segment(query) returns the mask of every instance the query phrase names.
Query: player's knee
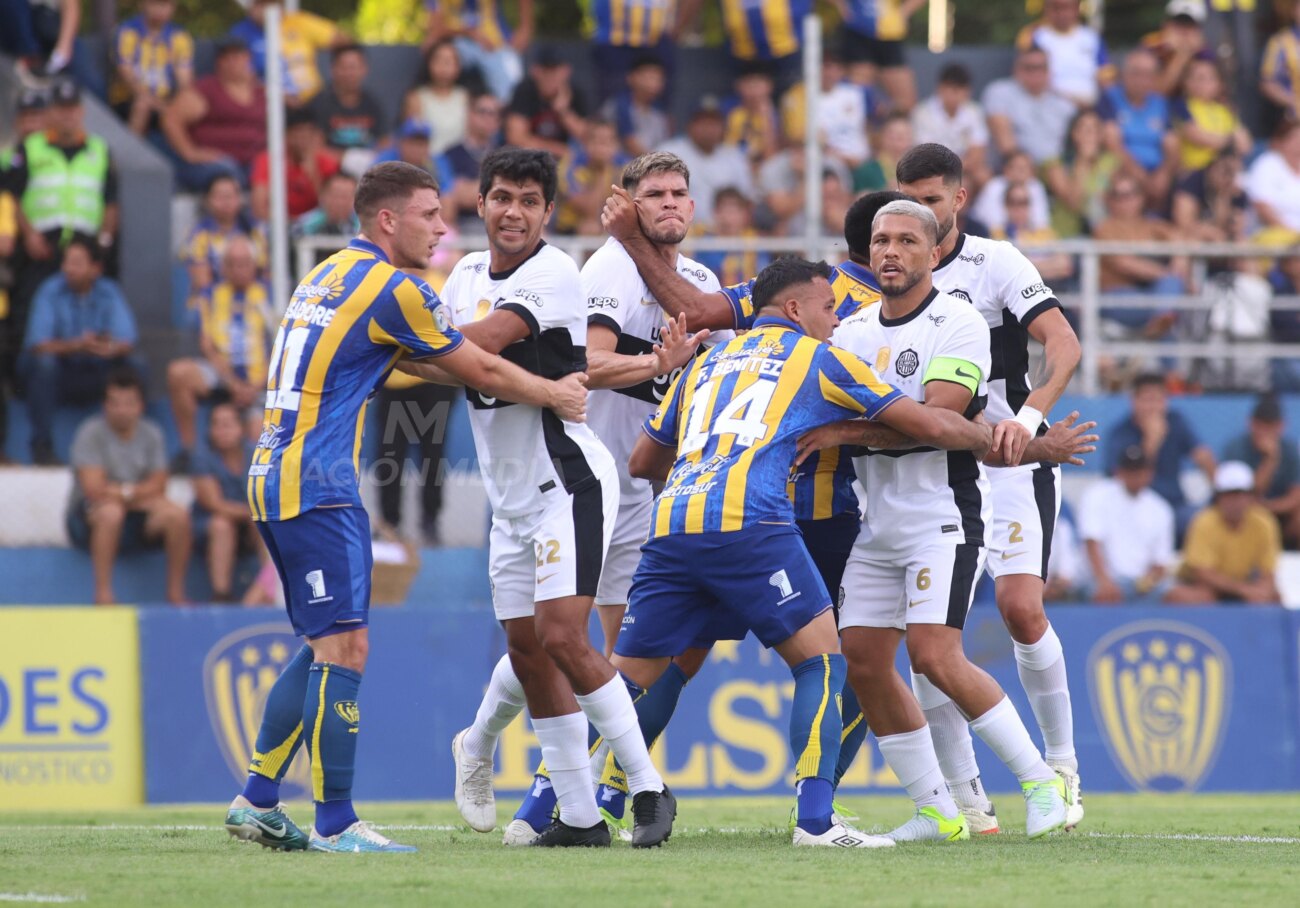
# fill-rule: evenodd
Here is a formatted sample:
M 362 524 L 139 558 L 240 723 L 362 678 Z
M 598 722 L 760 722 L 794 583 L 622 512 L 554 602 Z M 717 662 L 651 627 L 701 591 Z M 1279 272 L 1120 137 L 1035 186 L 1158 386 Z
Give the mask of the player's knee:
M 908 653 L 913 673 L 925 676 L 934 686 L 945 687 L 951 673 L 966 660 L 959 647 L 955 648 L 936 641 L 919 641 L 914 644 L 909 640 Z
M 848 658 L 847 663 L 847 677 L 854 690 L 875 690 L 890 681 L 890 673 L 894 671 L 893 664 L 885 664 L 877 660 L 858 658 Z
M 537 635 L 542 648 L 553 661 L 562 666 L 574 661 L 588 648 L 589 644 L 585 627 L 573 627 L 564 622 L 546 621 L 538 621 L 537 626 Z
M 998 597 L 998 607 L 1007 628 L 1014 640 L 1024 644 L 1034 643 L 1046 632 L 1049 623 L 1040 597 L 1018 591 Z

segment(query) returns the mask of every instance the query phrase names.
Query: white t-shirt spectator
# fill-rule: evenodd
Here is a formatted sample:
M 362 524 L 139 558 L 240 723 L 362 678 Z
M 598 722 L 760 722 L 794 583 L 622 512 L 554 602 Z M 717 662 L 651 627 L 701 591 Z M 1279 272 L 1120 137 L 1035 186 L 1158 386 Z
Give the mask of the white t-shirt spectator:
M 1007 214 L 1005 206 L 1005 197 L 1008 186 L 1007 178 L 999 175 L 990 179 L 984 186 L 971 209 L 971 217 L 981 222 L 991 230 L 1005 229 L 1007 222 Z M 1048 193 L 1043 183 L 1035 178 L 1025 183 L 1030 199 L 1030 229 L 1041 230 L 1050 226 L 1050 210 Z
M 1287 229 L 1300 232 L 1300 174 L 1291 168 L 1277 151 L 1268 151 L 1261 155 L 1251 166 L 1246 177 L 1246 193 L 1252 201 L 1265 203 L 1279 216 Z
M 913 113 L 914 138 L 917 144 L 936 143 L 943 144 L 960 156 L 965 156 L 970 149 L 988 146 L 990 139 L 983 109 L 975 101 L 969 101 L 959 107 L 953 116 L 949 116 L 937 94 L 928 98 L 919 104 Z
M 1095 483 L 1087 489 L 1080 504 L 1079 535 L 1085 541 L 1096 541 L 1101 545 L 1108 571 L 1114 581 L 1136 581 L 1156 566 L 1169 567 L 1174 561 L 1174 513 L 1170 505 L 1149 487 L 1132 497 L 1118 479 L 1105 479 Z
M 1088 26 L 1079 25 L 1067 32 L 1059 32 L 1045 25 L 1041 25 L 1031 31 L 1032 44 L 1047 53 L 1050 84 L 1054 91 L 1065 97 L 1079 100 L 1088 107 L 1096 103 L 1099 91 L 1098 77 L 1100 72 L 1109 62 L 1107 52 L 1100 34 Z
M 1049 90 L 1037 96 L 1032 95 L 1011 77 L 990 83 L 983 96 L 983 105 L 988 116 L 1005 116 L 1010 120 L 1018 146 L 1030 154 L 1036 165 L 1061 156 L 1068 127 L 1076 111 L 1074 104 L 1066 98 Z
M 827 150 L 855 164 L 864 161 L 871 156 L 867 135 L 868 119 L 871 113 L 870 96 L 862 86 L 845 81 L 839 83 L 821 95 L 818 113 L 819 126 Z
M 691 196 L 695 204 L 695 221 L 697 225 L 711 226 L 713 198 L 720 189 L 733 187 L 751 199 L 755 198 L 753 182 L 748 162 L 743 151 L 731 144 L 720 144 L 710 153 L 706 153 L 683 135 L 664 142 L 659 150 L 675 154 L 684 161 L 689 169 L 691 178 Z

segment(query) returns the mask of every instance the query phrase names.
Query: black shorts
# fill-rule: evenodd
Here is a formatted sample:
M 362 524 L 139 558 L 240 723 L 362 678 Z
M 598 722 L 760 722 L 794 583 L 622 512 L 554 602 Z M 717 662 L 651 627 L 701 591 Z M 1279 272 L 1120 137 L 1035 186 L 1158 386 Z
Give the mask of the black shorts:
M 834 36 L 834 44 L 843 60 L 848 64 L 861 63 L 869 63 L 881 68 L 905 67 L 904 42 L 900 40 L 882 40 L 855 32 L 842 25 Z

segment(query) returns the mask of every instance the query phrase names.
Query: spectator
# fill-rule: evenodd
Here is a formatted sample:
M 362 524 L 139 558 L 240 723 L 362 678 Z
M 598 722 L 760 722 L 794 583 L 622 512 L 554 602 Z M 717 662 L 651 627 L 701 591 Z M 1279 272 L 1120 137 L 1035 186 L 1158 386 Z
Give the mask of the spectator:
M 481 3 L 476 0 L 425 0 L 429 13 L 424 48 L 449 38 L 454 40 L 460 59 L 466 67 L 477 69 L 489 90 L 502 102 L 509 99 L 523 76 L 522 55 L 531 44 L 535 25 L 533 0 L 517 0 L 518 27 L 512 31 L 506 21 L 500 3 Z
M 756 6 L 752 0 L 719 0 L 728 49 L 734 72 L 753 62 L 759 63 L 772 75 L 778 97 L 801 79 L 801 36 L 802 20 L 812 11 L 812 0 L 769 0 Z M 682 0 L 679 22 L 692 21 L 704 0 Z
M 194 498 L 190 515 L 194 538 L 206 551 L 208 572 L 214 603 L 234 602 L 233 584 L 237 555 L 264 552 L 253 522 L 247 494 L 248 472 L 255 446 L 246 436 L 238 408 L 230 403 L 219 403 L 212 408 L 209 424 L 207 449 L 200 452 L 195 459 L 193 480 Z
M 285 102 L 291 107 L 300 107 L 311 101 L 324 86 L 317 60 L 318 52 L 348 44 L 350 39 L 329 19 L 302 10 L 290 11 L 281 9 L 281 53 Z M 230 28 L 229 36 L 244 43 L 250 50 L 258 79 L 266 80 L 266 47 L 264 29 L 266 7 L 278 4 L 278 0 L 251 0 L 247 17 Z
M 1214 499 L 1210 505 L 1195 516 L 1188 530 L 1178 582 L 1166 595 L 1166 602 L 1178 604 L 1239 603 L 1276 603 L 1280 601 L 1275 575 L 1281 545 L 1277 521 L 1254 497 L 1254 477 L 1249 466 L 1236 460 L 1220 464 L 1214 475 Z
M 1281 296 L 1300 297 L 1300 234 L 1278 228 L 1268 228 L 1253 237 L 1254 242 L 1268 246 L 1291 246 L 1293 255 L 1279 257 L 1268 272 L 1268 279 L 1275 298 Z M 1276 343 L 1300 344 L 1300 311 L 1274 309 L 1270 314 L 1270 339 Z M 1281 391 L 1300 391 L 1300 358 L 1273 360 L 1273 389 Z
M 555 226 L 559 232 L 592 236 L 603 234 L 600 216 L 611 185 L 621 182 L 621 173 L 628 160 L 621 152 L 615 127 L 610 121 L 592 120 L 588 124 L 581 148 L 567 156 L 560 166 L 561 176 Z
M 911 118 L 901 112 L 894 112 L 887 116 L 880 128 L 878 147 L 874 156 L 853 171 L 853 189 L 855 193 L 896 188 L 896 168 L 898 160 L 915 144 Z
M 633 157 L 649 152 L 663 143 L 671 134 L 669 118 L 662 108 L 667 84 L 665 66 L 655 57 L 645 56 L 632 63 L 626 78 L 627 87 L 608 101 L 601 110 L 602 116 L 616 124 L 626 154 Z
M 227 40 L 217 46 L 213 74 L 199 79 L 192 88 L 180 91 L 163 112 L 161 126 L 174 157 L 176 179 L 181 189 L 191 192 L 201 191 L 219 174 L 233 174 L 246 183 L 248 169 L 256 155 L 266 147 L 267 138 L 264 91 L 252 68 L 252 59 L 247 46 L 237 41 Z
M 1087 487 L 1081 502 L 1079 528 L 1093 577 L 1087 591 L 1092 602 L 1107 604 L 1141 604 L 1158 602 L 1169 587 L 1168 572 L 1174 560 L 1175 522 L 1173 510 L 1165 500 L 1150 488 L 1154 473 L 1151 460 L 1139 444 L 1123 449 L 1113 477 L 1099 481 Z
M 138 136 L 158 130 L 159 117 L 168 99 L 179 91 L 190 87 L 193 80 L 193 40 L 187 32 L 172 21 L 175 11 L 175 0 L 143 0 L 140 13 L 118 26 L 115 41 L 115 79 L 108 98 L 117 113 Z
M 905 114 L 911 112 L 916 102 L 915 76 L 905 60 L 904 44 L 911 16 L 925 4 L 926 0 L 834 0 L 842 23 L 830 42 L 849 66 L 851 79 L 861 84 L 872 84 L 878 71 L 882 87 L 890 99 L 891 109 Z
M 418 120 L 408 118 L 397 130 L 393 143 L 379 151 L 375 158 L 375 163 L 400 160 L 426 170 L 436 177 L 440 186 L 450 186 L 454 181 L 447 158 L 441 155 L 435 156 L 430 151 L 431 131 L 428 125 Z M 447 204 L 448 199 L 444 197 L 443 218 L 454 219 L 457 213 Z
M 333 236 L 350 238 L 360 233 L 360 224 L 354 209 L 354 203 L 357 179 L 340 171 L 331 174 L 324 179 L 319 196 L 319 205 L 296 220 L 292 229 L 294 237 L 315 236 Z
M 287 111 L 285 127 L 285 184 L 288 215 L 294 219 L 317 206 L 322 181 L 340 168 L 338 161 L 324 146 L 323 136 L 311 111 L 303 108 L 294 108 Z M 269 220 L 270 192 L 270 164 L 268 151 L 262 151 L 254 159 L 250 174 L 251 192 L 250 206 L 254 217 L 263 222 Z
M 1105 88 L 1098 105 L 1098 112 L 1105 123 L 1105 139 L 1107 147 L 1129 171 L 1142 175 L 1146 196 L 1157 209 L 1161 208 L 1169 189 L 1175 156 L 1176 142 L 1169 134 L 1170 124 L 1169 104 L 1165 96 L 1157 91 L 1157 59 L 1151 51 L 1139 47 L 1127 54 L 1122 65 L 1119 84 Z
M 243 197 L 237 179 L 230 175 L 217 175 L 207 186 L 203 201 L 204 213 L 187 238 L 182 256 L 188 270 L 191 294 L 198 294 L 212 285 L 218 272 L 227 243 L 235 236 L 248 238 L 254 243 L 258 271 L 264 271 L 268 264 L 268 245 L 264 229 L 243 211 Z
M 384 118 L 383 108 L 375 97 L 364 88 L 368 73 L 368 63 L 364 49 L 358 44 L 346 44 L 334 48 L 331 53 L 330 82 L 311 102 L 310 109 L 328 147 L 339 154 L 352 149 L 372 149 L 378 146 L 386 132 L 382 125 Z
M 915 144 L 936 143 L 945 145 L 962 157 L 964 182 L 968 192 L 976 193 L 990 175 L 987 155 L 990 138 L 983 109 L 972 98 L 971 77 L 968 69 L 962 64 L 946 64 L 940 72 L 936 93 L 922 102 L 912 113 Z
M 1006 214 L 1005 229 L 990 231 L 991 238 L 1008 240 L 1016 244 L 1037 269 L 1041 277 L 1055 288 L 1074 275 L 1073 257 L 1066 253 L 1051 253 L 1035 252 L 1034 245 L 1053 242 L 1059 238 L 1051 227 L 1034 227 L 1032 223 L 1032 195 L 1028 186 L 1012 183 L 1005 189 L 1004 206 Z
M 1022 52 L 1034 46 L 1046 52 L 1051 89 L 1058 95 L 1068 99 L 1079 107 L 1089 107 L 1096 103 L 1099 88 L 1113 81 L 1113 72 L 1101 34 L 1081 22 L 1080 0 L 1045 0 L 1043 18 L 1024 27 L 1016 37 L 1016 48 Z
M 221 280 L 199 296 L 200 327 L 199 338 L 200 358 L 173 359 L 167 369 L 168 391 L 181 448 L 173 465 L 173 472 L 189 473 L 197 439 L 196 423 L 199 404 L 218 393 L 248 415 L 249 422 L 260 422 L 267 379 L 267 363 L 269 352 L 269 294 L 266 285 L 257 279 L 254 247 L 245 238 L 236 238 L 227 243 L 222 260 Z
M 28 82 L 55 75 L 65 70 L 72 60 L 80 24 L 81 5 L 79 0 L 45 0 L 39 3 L 24 1 L 5 5 L 5 28 L 0 30 L 0 51 L 18 59 L 17 72 L 21 80 Z
M 1254 476 L 1253 490 L 1259 501 L 1279 522 L 1287 548 L 1296 548 L 1300 542 L 1300 455 L 1295 437 L 1286 436 L 1282 411 L 1278 398 L 1271 393 L 1259 397 L 1250 417 L 1247 432 L 1229 442 L 1223 453 L 1223 460 L 1243 462 L 1252 469 Z
M 1012 78 L 998 80 L 989 85 L 983 96 L 983 105 L 988 117 L 988 126 L 999 155 L 1008 155 L 1018 147 L 1027 151 L 1036 165 L 1060 156 L 1069 124 L 1075 113 L 1075 106 L 1070 100 L 1052 90 L 1049 84 L 1047 55 L 1035 46 L 1018 52 L 1014 66 Z
M 1174 103 L 1171 116 L 1179 139 L 1179 160 L 1181 171 L 1188 172 L 1203 169 L 1223 151 L 1231 149 L 1243 155 L 1250 151 L 1251 138 L 1232 109 L 1225 101 L 1224 83 L 1217 65 L 1213 60 L 1195 59 L 1188 66 L 1183 84 L 1183 98 Z
M 626 78 L 642 61 L 651 60 L 657 64 L 661 75 L 667 77 L 672 68 L 674 47 L 681 23 L 676 13 L 674 0 L 605 0 L 585 4 L 584 31 L 591 48 L 591 58 L 594 71 L 599 74 L 596 84 L 597 104 L 603 106 L 619 91 Z M 653 142 L 645 150 L 654 148 Z
M 1151 52 L 1158 62 L 1159 77 L 1156 83 L 1157 90 L 1166 97 L 1174 96 L 1183 82 L 1188 64 L 1194 59 L 1203 58 L 1212 59 L 1213 51 L 1208 47 L 1203 27 L 1206 16 L 1205 0 L 1170 0 L 1166 6 L 1164 21 L 1160 30 L 1144 36 L 1139 46 Z
M 571 84 L 572 68 L 553 47 L 543 46 L 538 49 L 528 75 L 517 87 L 506 111 L 505 134 L 506 144 L 549 151 L 559 160 L 568 153 L 570 142 L 584 134 L 589 109 L 584 94 Z
M 22 250 L 17 201 L 9 181 L 9 166 L 28 136 L 44 128 L 48 100 L 45 91 L 38 89 L 26 89 L 18 94 L 12 146 L 0 148 L 0 465 L 10 461 L 5 452 L 8 418 L 8 386 L 12 385 L 16 377 L 15 366 L 19 351 L 25 311 L 18 308 L 16 289 L 17 270 Z
M 463 140 L 447 150 L 444 156 L 452 181 L 443 185 L 442 195 L 445 202 L 449 196 L 456 210 L 471 213 L 475 212 L 479 186 L 479 174 L 482 161 L 489 152 L 500 146 L 502 105 L 495 95 L 485 91 L 472 97 Z
M 1040 230 L 1050 225 L 1050 209 L 1047 190 L 1035 174 L 1033 162 L 1028 153 L 1014 148 L 1004 159 L 1001 172 L 986 183 L 971 210 L 971 216 L 983 223 L 992 232 L 1006 232 L 1007 214 L 1004 205 L 1007 190 L 1012 186 L 1023 186 L 1028 190 L 1031 201 L 1028 224 L 1032 230 Z
M 725 143 L 738 146 L 755 167 L 776 152 L 779 146 L 780 130 L 774 98 L 774 84 L 771 76 L 761 64 L 751 62 L 742 68 L 734 81 L 735 97 L 729 100 L 726 118 Z
M 25 381 L 28 411 L 32 429 L 32 454 L 35 464 L 56 464 L 52 441 L 52 424 L 57 403 L 87 404 L 101 398 L 108 373 L 125 364 L 138 339 L 134 317 L 118 284 L 102 275 L 103 252 L 94 238 L 75 234 L 64 250 L 60 273 L 48 278 L 37 291 L 26 327 L 19 372 Z
M 1172 199 L 1172 219 L 1174 227 L 1184 236 L 1203 242 L 1227 242 L 1242 237 L 1248 201 L 1246 194 L 1240 187 L 1242 172 L 1242 160 L 1233 150 L 1227 150 L 1206 168 L 1183 177 L 1176 183 Z
M 696 107 L 686 126 L 686 134 L 669 140 L 659 149 L 676 155 L 684 161 L 691 174 L 692 196 L 695 203 L 695 223 L 703 229 L 708 229 L 712 224 L 712 201 L 718 191 L 727 186 L 733 186 L 749 197 L 753 192 L 753 183 L 748 163 L 742 151 L 734 145 L 724 143 L 725 126 L 722 114 L 715 99 L 705 96 Z
M 876 105 L 874 92 L 869 88 L 846 80 L 844 63 L 832 54 L 824 58 L 821 73 L 821 95 L 818 108 L 818 128 L 825 154 L 843 163 L 850 171 L 865 162 L 871 153 L 867 135 L 869 121 L 875 113 Z
M 66 527 L 73 544 L 90 552 L 94 577 L 94 602 L 101 605 L 115 602 L 112 584 L 113 564 L 118 554 L 161 542 L 166 554 L 166 597 L 175 605 L 186 604 L 184 581 L 191 550 L 191 526 L 188 512 L 166 498 L 167 472 L 163 432 L 153 421 L 144 418 L 145 398 L 144 385 L 135 373 L 126 368 L 109 375 L 104 394 L 103 415 L 91 417 L 80 426 L 73 441 L 71 460 L 75 473 Z
M 1292 22 L 1272 35 L 1266 45 L 1262 58 L 1259 88 L 1264 97 L 1279 108 L 1284 118 L 1295 120 L 1300 119 L 1300 0 L 1294 0 L 1291 6 Z
M 786 149 L 766 162 L 759 170 L 756 191 L 760 204 L 756 212 L 756 218 L 761 228 L 779 235 L 791 235 L 801 231 L 805 206 L 805 150 L 802 142 L 787 140 Z M 836 159 L 826 159 L 822 171 L 835 173 L 836 181 L 846 187 L 852 187 L 852 177 L 847 167 Z M 695 219 L 700 220 L 698 198 Z
M 1058 235 L 1069 238 L 1088 234 L 1105 216 L 1104 194 L 1112 176 L 1120 165 L 1119 159 L 1106 149 L 1103 140 L 1103 124 L 1096 110 L 1086 109 L 1080 111 L 1071 123 L 1062 157 L 1047 163 L 1044 169 L 1045 182 L 1052 197 L 1052 226 Z
M 407 93 L 404 105 L 405 117 L 420 120 L 431 127 L 431 152 L 437 154 L 459 143 L 464 136 L 470 101 L 470 92 L 459 83 L 461 76 L 461 66 L 455 43 L 447 39 L 432 44 L 425 54 L 422 80 Z
M 1189 459 L 1212 481 L 1215 474 L 1215 458 L 1209 448 L 1200 442 L 1188 420 L 1179 411 L 1169 409 L 1164 375 L 1156 373 L 1143 373 L 1134 378 L 1130 413 L 1109 432 L 1104 433 L 1107 473 L 1115 475 L 1122 453 L 1132 446 L 1139 446 L 1155 470 L 1151 486 L 1174 510 L 1177 532 L 1181 534 L 1194 510 L 1188 503 L 1181 485 L 1181 475 L 1185 461 Z
M 1300 121 L 1286 120 L 1279 126 L 1271 148 L 1257 158 L 1250 168 L 1246 180 L 1246 190 L 1259 220 L 1265 227 L 1281 227 L 1291 231 L 1300 231 Z
M 733 187 L 725 187 L 716 193 L 713 206 L 714 216 L 714 228 L 709 235 L 714 237 L 747 239 L 759 236 L 754 227 L 754 206 L 751 200 Z M 741 251 L 739 243 L 734 251 L 700 251 L 696 253 L 697 260 L 716 274 L 723 287 L 746 282 L 770 263 L 770 254 L 749 250 Z

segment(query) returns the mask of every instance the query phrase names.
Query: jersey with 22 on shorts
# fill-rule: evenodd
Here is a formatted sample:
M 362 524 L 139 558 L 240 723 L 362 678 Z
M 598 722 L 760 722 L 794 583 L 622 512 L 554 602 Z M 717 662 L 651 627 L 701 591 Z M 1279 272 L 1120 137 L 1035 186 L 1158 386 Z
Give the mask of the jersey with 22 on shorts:
M 1028 328 L 1036 318 L 1061 305 L 1034 266 L 1013 244 L 959 233 L 957 244 L 933 272 L 934 285 L 943 292 L 969 302 L 984 318 L 990 330 L 991 371 L 988 376 L 989 396 L 986 417 L 992 425 L 1014 416 L 1025 403 L 1032 387 L 1029 381 Z M 1010 468 L 991 468 L 988 473 L 995 501 L 988 568 L 994 578 L 1006 574 L 1029 574 L 1045 577 L 1055 522 L 1060 509 L 1061 467 L 1051 464 L 1027 464 Z M 1048 429 L 1045 421 L 1038 434 Z
M 312 270 L 295 290 L 278 330 L 270 357 L 265 422 L 249 471 L 248 494 L 250 509 L 280 573 L 294 630 L 311 637 L 364 624 L 369 602 L 369 532 L 359 493 L 359 449 L 366 404 L 400 357 L 433 358 L 457 349 L 464 339 L 451 325 L 439 299 L 428 285 L 394 268 L 380 248 L 359 238 Z
M 866 515 L 844 572 L 841 626 L 904 627 L 912 622 L 963 627 L 986 547 L 991 508 L 988 483 L 983 466 L 971 451 L 945 451 L 925 446 L 902 450 L 868 450 L 853 462 L 867 494 Z M 881 304 L 843 323 L 833 335 L 833 343 L 872 362 L 880 375 L 916 401 L 923 402 L 931 382 L 951 382 L 971 392 L 967 415 L 973 417 L 984 405 L 990 364 L 988 330 L 984 321 L 966 302 L 933 290 L 915 310 L 896 319 L 885 318 Z
M 796 324 L 780 318 L 761 317 L 748 334 L 714 348 L 680 376 L 644 430 L 655 443 L 676 449 L 677 457 L 656 505 L 651 538 L 643 547 L 616 653 L 638 657 L 675 656 L 692 644 L 720 613 L 730 613 L 769 647 L 780 643 L 831 605 L 829 595 L 802 541 L 785 488 L 798 437 L 815 426 L 850 417 L 875 418 L 903 394 L 883 381 L 861 359 L 806 336 Z
M 500 620 L 530 616 L 535 602 L 572 596 L 594 596 L 618 508 L 618 482 L 612 457 L 588 425 L 563 421 L 550 410 L 503 401 L 467 387 L 466 397 L 480 468 L 493 514 L 489 553 L 494 606 Z M 506 272 L 492 272 L 489 252 L 472 253 L 459 260 L 444 286 L 442 294 L 454 323 L 462 325 L 483 319 L 496 310 L 508 310 L 528 325 L 528 335 L 502 349 L 500 356 L 532 373 L 553 380 L 586 369 L 586 314 L 577 266 L 567 254 L 543 242 L 528 259 Z

